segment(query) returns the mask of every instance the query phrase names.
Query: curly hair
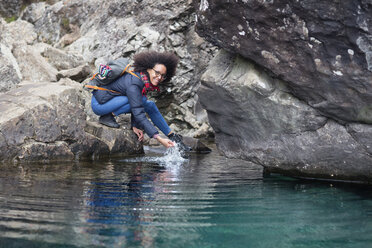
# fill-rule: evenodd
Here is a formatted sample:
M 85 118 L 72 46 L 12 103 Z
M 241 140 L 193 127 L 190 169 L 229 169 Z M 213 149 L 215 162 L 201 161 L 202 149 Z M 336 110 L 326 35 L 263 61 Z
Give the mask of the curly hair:
M 133 66 L 135 71 L 146 71 L 147 69 L 151 69 L 157 64 L 163 64 L 166 68 L 166 78 L 164 82 L 170 81 L 170 79 L 174 76 L 176 72 L 176 68 L 179 61 L 179 58 L 174 54 L 170 52 L 165 52 L 161 53 L 153 51 L 148 51 L 146 52 L 142 52 L 137 54 L 133 57 L 134 62 Z

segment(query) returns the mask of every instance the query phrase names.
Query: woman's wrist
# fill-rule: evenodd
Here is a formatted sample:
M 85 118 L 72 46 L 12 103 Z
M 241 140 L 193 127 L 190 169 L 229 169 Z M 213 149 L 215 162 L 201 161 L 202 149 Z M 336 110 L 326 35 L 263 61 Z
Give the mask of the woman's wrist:
M 158 139 L 159 135 L 160 134 L 154 134 L 153 137 L 154 139 Z

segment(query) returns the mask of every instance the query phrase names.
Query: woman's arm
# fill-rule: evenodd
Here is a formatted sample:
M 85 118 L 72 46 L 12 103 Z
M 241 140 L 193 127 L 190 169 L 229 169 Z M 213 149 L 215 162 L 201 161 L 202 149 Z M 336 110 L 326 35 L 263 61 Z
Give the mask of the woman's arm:
M 128 88 L 126 93 L 131 107 L 131 111 L 136 124 L 137 129 L 138 128 L 143 128 L 146 133 L 149 137 L 153 137 L 153 135 L 158 133 L 157 129 L 154 126 L 147 118 L 144 108 L 142 98 L 142 94 L 141 90 L 140 85 L 135 84 L 131 84 Z

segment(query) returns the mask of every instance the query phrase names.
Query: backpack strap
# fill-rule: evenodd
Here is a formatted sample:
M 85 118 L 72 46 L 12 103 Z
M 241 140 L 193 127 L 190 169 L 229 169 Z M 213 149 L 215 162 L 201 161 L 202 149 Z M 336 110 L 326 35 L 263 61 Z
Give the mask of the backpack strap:
M 95 73 L 91 78 L 90 80 L 93 80 L 98 74 L 99 73 Z
M 120 76 L 122 76 L 131 65 L 129 64 L 128 64 L 121 73 Z M 128 71 L 129 73 L 129 70 Z
M 126 72 L 127 72 L 136 77 L 139 78 L 132 70 L 128 70 L 128 71 L 126 70 L 132 66 L 129 64 L 125 67 L 125 68 L 120 75 L 121 76 Z
M 85 85 L 84 87 L 97 90 L 104 90 L 119 94 L 120 94 L 122 93 L 112 90 L 111 90 L 104 88 L 96 86 L 90 85 Z
M 132 71 L 129 71 L 127 72 L 134 76 L 140 79 L 141 78 Z

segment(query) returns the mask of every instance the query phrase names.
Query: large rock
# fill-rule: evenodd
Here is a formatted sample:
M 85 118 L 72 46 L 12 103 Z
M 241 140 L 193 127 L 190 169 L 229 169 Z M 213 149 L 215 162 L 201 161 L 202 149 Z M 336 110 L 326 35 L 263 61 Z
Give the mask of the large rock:
M 268 171 L 277 172 L 289 175 L 318 178 L 359 181 L 372 183 L 372 140 L 368 138 L 371 134 L 372 126 L 364 124 L 351 124 L 344 126 L 322 115 L 315 109 L 291 95 L 284 81 L 271 77 L 258 66 L 251 63 L 241 57 L 224 52 L 220 52 L 216 58 L 212 61 L 202 78 L 202 84 L 199 90 L 200 101 L 208 113 L 210 123 L 216 133 L 216 142 L 219 150 L 227 156 L 233 158 L 242 158 L 263 165 Z
M 41 55 L 47 59 L 49 63 L 55 67 L 58 71 L 62 70 L 66 70 L 75 68 L 85 63 L 82 56 L 78 54 L 68 53 L 62 50 L 54 48 L 50 46 L 45 46 L 42 50 Z
M 343 1 L 335 0 L 326 1 L 314 0 L 288 2 L 283 0 L 273 1 L 252 0 L 240 1 L 216 0 L 194 1 L 198 9 L 196 26 L 198 34 L 215 44 L 231 52 L 240 54 L 269 70 L 277 77 L 285 80 L 291 93 L 332 119 L 343 122 L 360 122 L 372 124 L 372 2 L 367 0 L 347 0 Z
M 193 1 L 197 9 L 196 32 L 207 40 L 230 52 L 221 54 L 215 58 L 202 78 L 202 85 L 199 94 L 202 105 L 207 109 L 209 120 L 216 133 L 217 146 L 226 156 L 243 158 L 261 164 L 269 171 L 291 175 L 331 179 L 372 182 L 371 155 L 372 140 L 368 138 L 371 134 L 372 114 L 372 18 L 372 2 L 363 0 L 355 1 L 339 1 L 335 0 L 324 2 L 315 0 L 307 1 L 265 1 L 257 0 L 239 1 L 217 0 Z
M 119 154 L 129 155 L 143 152 L 143 148 L 129 127 L 129 123 L 118 129 L 107 128 L 100 125 L 86 121 L 87 117 L 85 110 L 85 96 L 81 89 L 81 85 L 68 79 L 64 79 L 57 83 L 45 82 L 23 82 L 18 88 L 9 91 L 5 94 L 0 94 L 0 109 L 1 113 L 0 120 L 0 161 L 14 161 L 69 160 L 84 158 L 95 158 L 101 156 Z

